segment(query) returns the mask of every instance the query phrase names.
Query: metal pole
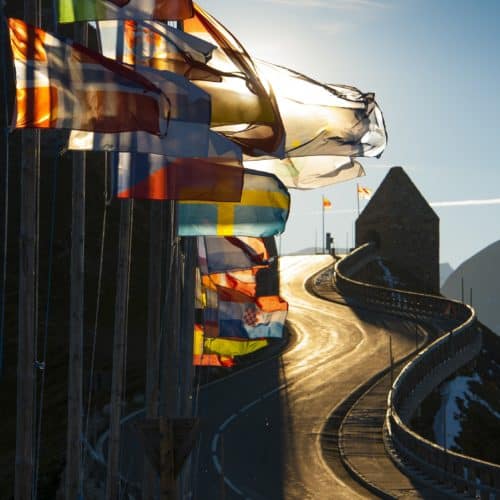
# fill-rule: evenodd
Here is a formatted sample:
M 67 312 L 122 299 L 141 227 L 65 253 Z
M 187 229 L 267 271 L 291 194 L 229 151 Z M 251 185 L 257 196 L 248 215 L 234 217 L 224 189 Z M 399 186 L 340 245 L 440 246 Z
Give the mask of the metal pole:
M 359 183 L 356 184 L 357 203 L 357 214 L 359 218 L 360 210 L 359 191 Z
M 82 442 L 83 388 L 82 384 L 83 376 L 83 332 L 84 310 L 84 266 L 85 228 L 85 184 L 86 156 L 84 152 L 73 152 L 72 179 L 72 218 L 71 241 L 71 260 L 70 271 L 71 275 L 70 294 L 69 348 L 68 371 L 68 395 L 67 454 L 65 496 L 67 500 L 77 499 L 82 492 L 82 472 L 81 468 L 82 456 Z M 74 37 L 77 42 L 87 45 L 87 23 L 78 23 L 74 29 Z
M 389 350 L 390 370 L 390 375 L 391 387 L 392 387 L 394 379 L 393 374 L 393 362 L 392 343 L 392 336 L 389 336 Z
M 325 252 L 325 234 L 324 219 L 325 207 L 324 202 L 324 198 L 322 195 L 322 247 L 321 254 L 324 254 Z
M 106 493 L 106 500 L 115 500 L 120 497 L 120 472 L 119 468 L 120 448 L 120 423 L 124 381 L 125 352 L 127 325 L 129 289 L 130 262 L 133 216 L 133 200 L 121 200 L 120 223 L 118 247 L 117 286 L 116 293 L 113 350 L 113 366 L 111 396 L 110 427 L 107 470 Z
M 35 317 L 37 233 L 39 164 L 39 130 L 23 130 L 22 137 L 20 229 L 19 268 L 18 331 L 16 446 L 15 465 L 15 500 L 32 500 L 33 488 L 33 440 L 34 418 L 34 368 L 35 354 L 34 350 L 36 326 Z M 24 15 L 26 22 L 36 25 L 39 18 L 38 2 L 34 0 L 24 0 Z M 34 109 L 34 94 L 28 91 L 26 109 L 30 110 Z M 34 59 L 34 42 L 29 47 L 28 59 Z M 26 80 L 33 79 L 33 69 L 28 66 Z

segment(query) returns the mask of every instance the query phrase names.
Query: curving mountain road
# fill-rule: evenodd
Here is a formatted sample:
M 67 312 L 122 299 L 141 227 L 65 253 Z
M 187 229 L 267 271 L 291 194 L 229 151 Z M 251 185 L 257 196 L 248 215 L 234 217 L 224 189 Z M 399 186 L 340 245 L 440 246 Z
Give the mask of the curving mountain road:
M 414 326 L 391 317 L 355 311 L 346 306 L 312 297 L 303 286 L 309 276 L 331 263 L 330 256 L 296 256 L 280 258 L 281 295 L 290 303 L 288 321 L 292 336 L 290 346 L 282 356 L 269 359 L 216 383 L 209 384 L 201 390 L 199 404 L 202 427 L 201 443 L 195 463 L 198 472 L 193 497 L 201 500 L 242 498 L 259 499 L 348 499 L 370 497 L 369 493 L 352 481 L 339 464 L 329 467 L 323 459 L 319 440 L 322 428 L 333 409 L 355 389 L 389 363 L 389 334 L 392 339 L 393 355 L 396 359 L 411 351 L 414 346 Z

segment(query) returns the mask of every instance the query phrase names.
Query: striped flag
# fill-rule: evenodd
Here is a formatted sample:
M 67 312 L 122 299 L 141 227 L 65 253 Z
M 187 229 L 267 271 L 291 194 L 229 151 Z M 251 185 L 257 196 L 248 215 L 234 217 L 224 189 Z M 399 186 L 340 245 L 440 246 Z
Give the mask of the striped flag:
M 357 192 L 359 197 L 363 199 L 368 199 L 371 197 L 372 191 L 372 190 L 366 187 L 363 187 L 358 185 L 357 188 Z
M 229 271 L 222 273 L 215 273 L 202 276 L 202 283 L 205 289 L 217 290 L 218 287 L 231 288 L 248 296 L 253 297 L 256 295 L 257 285 L 256 275 L 259 268 L 251 268 L 247 269 L 234 271 Z
M 119 198 L 127 198 L 161 200 L 196 200 L 226 202 L 240 202 L 242 191 L 244 170 L 239 163 L 229 162 L 215 158 L 173 158 L 157 155 L 119 153 L 114 157 L 113 166 L 115 172 L 115 196 Z
M 156 21 L 143 21 L 126 20 L 122 21 L 99 21 L 97 25 L 100 36 L 103 55 L 113 59 L 118 59 L 124 63 L 134 66 L 145 66 L 161 70 L 167 70 L 183 75 L 188 71 L 192 69 L 194 65 L 207 64 L 212 57 L 212 53 L 216 47 L 212 44 L 175 28 Z
M 322 205 L 324 209 L 330 209 L 332 206 L 332 204 L 330 200 L 323 196 L 322 197 Z
M 206 261 L 206 270 L 205 274 L 208 274 L 255 268 L 268 265 L 271 257 L 264 241 L 262 238 L 245 237 L 228 237 L 208 236 L 203 238 L 199 237 L 198 248 L 199 254 L 204 253 Z
M 152 134 L 163 135 L 167 132 L 170 103 L 162 91 L 145 77 L 76 43 L 57 37 L 17 19 L 9 18 L 10 40 L 14 59 L 16 79 L 16 103 L 12 126 L 19 128 L 60 128 L 107 132 L 142 130 Z
M 274 235 L 283 231 L 288 217 L 290 202 L 290 196 L 285 186 L 273 175 L 245 169 L 242 195 L 240 203 L 223 202 L 217 203 L 190 201 L 180 201 L 178 205 L 178 218 L 179 224 L 178 235 L 183 236 L 246 236 L 261 237 Z
M 288 308 L 288 304 L 278 296 L 251 297 L 231 288 L 218 287 L 218 309 L 219 337 L 230 337 L 255 339 L 262 338 L 282 338 Z
M 58 19 L 60 23 L 68 23 L 82 21 L 110 19 L 146 19 L 169 20 L 177 20 L 189 18 L 193 15 L 193 9 L 192 0 L 58 0 Z

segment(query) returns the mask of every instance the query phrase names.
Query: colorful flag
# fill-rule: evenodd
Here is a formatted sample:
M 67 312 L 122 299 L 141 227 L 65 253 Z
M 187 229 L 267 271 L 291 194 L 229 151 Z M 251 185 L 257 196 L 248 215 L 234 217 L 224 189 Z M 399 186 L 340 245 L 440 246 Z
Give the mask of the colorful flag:
M 9 18 L 10 38 L 16 73 L 16 103 L 12 126 L 19 128 L 59 128 L 113 132 L 143 130 L 152 134 L 164 135 L 167 131 L 170 102 L 161 90 L 145 77 L 82 46 L 65 39 L 56 37 L 40 29 L 29 25 L 20 20 Z
M 190 41 L 184 38 L 185 45 L 182 50 L 169 51 L 168 41 L 160 41 L 161 33 L 152 24 L 139 26 L 126 22 L 124 40 L 120 30 L 113 38 L 116 52 L 117 41 L 125 48 L 126 62 L 175 71 L 193 81 L 200 87 L 210 94 L 212 110 L 211 124 L 215 131 L 222 133 L 240 146 L 247 155 L 256 156 L 263 154 L 283 157 L 284 132 L 275 96 L 258 74 L 252 61 L 245 50 L 232 34 L 207 12 L 196 5 L 194 16 L 184 21 L 183 31 L 216 47 L 211 54 L 211 58 L 204 63 L 198 59 L 193 61 L 186 46 Z M 195 42 L 189 50 L 200 52 L 199 46 Z M 107 53 L 114 49 L 107 48 Z
M 208 274 L 248 269 L 269 264 L 270 254 L 262 238 L 244 237 L 228 237 L 208 236 L 199 240 L 199 254 L 203 253 L 206 260 L 206 270 L 205 274 Z
M 248 355 L 269 345 L 269 341 L 266 339 L 257 339 L 253 340 L 230 338 L 219 338 L 221 337 L 213 338 L 205 337 L 203 343 L 204 353 L 209 354 L 217 354 L 223 356 L 229 356 L 231 357 Z
M 208 155 L 209 149 L 210 98 L 208 94 L 184 78 L 176 74 L 144 67 L 139 67 L 137 71 L 160 89 L 171 104 L 169 115 L 169 121 L 167 135 L 163 138 L 155 137 L 150 134 L 137 132 L 117 134 L 78 133 L 74 132 L 70 135 L 69 149 L 119 151 L 152 153 L 178 157 L 203 157 Z M 217 138 L 215 143 L 221 142 Z M 228 151 L 230 147 L 224 146 Z
M 193 66 L 207 64 L 211 58 L 215 45 L 177 29 L 155 21 L 143 21 L 126 20 L 122 21 L 99 21 L 97 25 L 100 36 L 102 52 L 104 56 L 115 59 L 132 66 L 146 66 L 162 70 L 167 70 L 183 75 L 192 70 Z
M 193 15 L 193 9 L 192 0 L 58 0 L 58 19 L 59 23 L 67 23 L 93 20 L 116 19 L 146 19 L 169 20 L 177 20 L 189 18 Z
M 146 66 L 173 71 L 191 80 L 211 95 L 211 125 L 214 130 L 223 134 L 242 147 L 245 153 L 251 156 L 264 155 L 283 157 L 284 134 L 283 127 L 274 95 L 265 82 L 261 81 L 251 59 L 235 38 L 217 21 L 199 7 L 195 5 L 195 16 L 183 22 L 184 33 L 181 46 L 172 41 L 172 31 L 166 32 L 158 27 L 157 23 L 147 22 L 136 23 L 132 22 L 99 25 L 104 42 L 103 49 L 108 56 L 138 66 Z M 191 35 L 191 39 L 186 37 L 186 33 Z M 204 47 L 199 43 L 207 43 Z
M 218 287 L 218 309 L 219 337 L 230 337 L 256 339 L 261 338 L 282 338 L 288 307 L 288 303 L 277 296 L 251 297 L 231 288 Z
M 323 196 L 322 197 L 322 205 L 324 209 L 330 209 L 332 206 L 332 204 L 330 200 Z
M 286 135 L 285 154 L 290 157 L 304 156 L 331 155 L 348 157 L 355 156 L 380 156 L 385 149 L 387 138 L 383 117 L 380 109 L 375 101 L 373 93 L 363 93 L 351 86 L 322 84 L 306 76 L 286 68 L 261 61 L 256 61 L 256 66 L 260 74 L 268 80 L 276 96 Z
M 233 289 L 253 298 L 256 294 L 257 287 L 256 276 L 258 268 L 249 269 L 204 275 L 201 277 L 202 283 L 205 289 L 217 290 L 218 287 L 224 287 Z
M 250 161 L 245 161 L 244 165 L 249 168 L 274 174 L 284 183 L 287 188 L 304 189 L 313 189 L 339 183 L 348 181 L 365 175 L 365 172 L 361 164 L 349 157 L 327 156 L 307 156 L 303 157 L 286 158 L 282 160 L 277 159 L 273 159 Z
M 119 153 L 113 157 L 113 169 L 115 173 L 115 196 L 119 198 L 127 198 L 165 200 L 196 200 L 226 202 L 239 202 L 241 199 L 244 169 L 237 163 L 226 162 L 222 160 L 198 158 L 171 158 L 159 155 L 135 153 Z
M 366 187 L 362 187 L 358 185 L 357 188 L 357 192 L 359 197 L 363 199 L 368 199 L 371 197 L 372 191 L 372 190 Z
M 235 363 L 233 357 L 216 354 L 209 354 L 204 352 L 204 346 L 203 325 L 195 323 L 194 328 L 193 358 L 193 365 L 198 366 L 209 366 L 232 367 Z
M 288 217 L 290 202 L 290 197 L 285 186 L 273 175 L 245 169 L 242 195 L 240 203 L 222 202 L 218 203 L 187 201 L 179 201 L 178 209 L 179 236 L 246 236 L 261 237 L 274 235 L 283 231 Z

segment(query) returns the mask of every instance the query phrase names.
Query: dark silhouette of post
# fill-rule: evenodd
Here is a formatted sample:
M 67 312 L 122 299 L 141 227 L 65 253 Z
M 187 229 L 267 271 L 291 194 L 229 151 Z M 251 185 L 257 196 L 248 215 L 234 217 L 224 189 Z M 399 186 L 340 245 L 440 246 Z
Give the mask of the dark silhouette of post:
M 126 349 L 130 264 L 133 217 L 133 200 L 121 200 L 121 205 L 118 248 L 117 283 L 115 306 L 114 335 L 113 346 L 113 359 L 111 397 L 110 424 L 107 471 L 106 492 L 106 500 L 115 500 L 120 497 L 120 472 L 119 468 L 120 448 L 120 427 L 121 409 L 123 396 L 125 356 Z
M 82 481 L 82 441 L 83 389 L 83 332 L 84 310 L 84 275 L 85 265 L 84 261 L 85 231 L 85 187 L 86 156 L 85 152 L 73 152 L 72 179 L 72 207 L 70 285 L 69 355 L 68 364 L 68 412 L 67 435 L 67 457 L 65 482 L 65 496 L 67 500 L 77 498 L 81 495 Z M 76 23 L 74 30 L 74 37 L 77 42 L 87 46 L 87 23 Z
M 148 305 L 148 321 L 146 367 L 146 377 L 145 400 L 146 418 L 157 418 L 159 406 L 159 377 L 160 355 L 160 341 L 162 293 L 162 267 L 164 248 L 164 232 L 165 216 L 164 201 L 150 201 L 150 221 L 149 225 L 150 237 Z M 157 474 L 149 459 L 145 455 L 144 460 L 143 487 L 142 494 L 144 500 L 153 500 Z
M 32 500 L 33 488 L 33 457 L 34 399 L 35 375 L 34 370 L 35 354 L 34 350 L 36 326 L 36 279 L 37 241 L 39 167 L 39 130 L 22 130 L 21 191 L 19 267 L 18 333 L 16 450 L 15 461 L 15 500 Z M 31 0 L 24 0 L 24 17 L 26 22 L 33 25 L 37 24 L 39 16 L 38 2 Z M 34 93 L 26 92 L 26 110 L 34 109 Z M 26 80 L 33 79 L 33 68 L 28 65 Z M 33 58 L 34 43 L 29 47 L 28 59 Z

